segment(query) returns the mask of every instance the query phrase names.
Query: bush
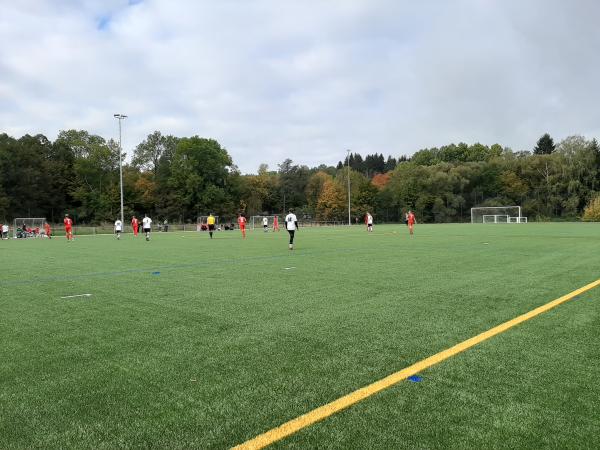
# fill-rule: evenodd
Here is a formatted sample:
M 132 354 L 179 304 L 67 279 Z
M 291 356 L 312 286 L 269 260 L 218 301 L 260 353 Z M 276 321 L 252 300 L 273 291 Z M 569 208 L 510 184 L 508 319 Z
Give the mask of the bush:
M 584 210 L 584 214 L 583 215 L 582 220 L 588 222 L 600 222 L 600 195 L 590 201 Z

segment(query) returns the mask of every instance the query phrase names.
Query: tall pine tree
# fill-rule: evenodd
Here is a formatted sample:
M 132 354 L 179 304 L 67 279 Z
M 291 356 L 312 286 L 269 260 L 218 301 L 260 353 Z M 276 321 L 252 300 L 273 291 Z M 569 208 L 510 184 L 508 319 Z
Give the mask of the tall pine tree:
M 537 141 L 537 145 L 534 149 L 534 154 L 549 154 L 553 153 L 555 149 L 555 145 L 553 140 L 551 136 L 547 133 L 546 133 Z

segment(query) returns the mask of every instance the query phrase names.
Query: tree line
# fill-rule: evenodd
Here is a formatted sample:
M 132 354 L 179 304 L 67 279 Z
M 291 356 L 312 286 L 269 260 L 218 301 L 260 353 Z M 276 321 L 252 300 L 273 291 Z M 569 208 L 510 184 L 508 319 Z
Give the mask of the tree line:
M 247 215 L 280 214 L 293 207 L 299 216 L 321 221 L 346 221 L 348 216 L 348 177 L 350 177 L 351 215 L 358 221 L 369 210 L 378 221 L 399 221 L 407 209 L 413 209 L 421 222 L 463 222 L 469 220 L 471 206 L 522 205 L 523 214 L 533 220 L 563 219 L 570 220 L 582 218 L 585 209 L 600 193 L 600 149 L 596 139 L 588 140 L 581 136 L 571 136 L 556 144 L 548 134 L 541 137 L 531 151 L 514 151 L 498 144 L 490 145 L 461 143 L 419 150 L 410 157 L 384 157 L 383 152 L 364 156 L 354 152 L 335 166 L 322 165 L 310 168 L 287 159 L 272 169 L 262 163 L 256 174 L 241 174 L 226 149 L 216 140 L 199 137 L 176 137 L 155 131 L 136 146 L 131 160 L 122 166 L 126 217 L 147 214 L 174 222 L 195 222 L 197 217 L 212 212 L 222 217 L 233 218 L 240 212 Z M 58 223 L 66 212 L 79 223 L 113 222 L 120 213 L 119 144 L 83 130 L 60 131 L 53 143 L 43 135 L 26 135 L 18 139 L 0 133 L 0 217 L 5 221 L 18 217 L 43 217 Z

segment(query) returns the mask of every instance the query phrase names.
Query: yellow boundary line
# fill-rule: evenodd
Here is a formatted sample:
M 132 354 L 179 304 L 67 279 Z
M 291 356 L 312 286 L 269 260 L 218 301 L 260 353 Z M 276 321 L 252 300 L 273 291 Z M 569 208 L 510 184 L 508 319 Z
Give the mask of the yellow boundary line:
M 600 285 L 600 279 L 561 297 L 510 320 L 427 358 L 373 383 L 348 394 L 336 400 L 315 409 L 251 439 L 233 448 L 235 450 L 252 450 L 261 449 L 270 445 L 334 414 L 345 409 L 422 371 L 474 346 L 515 326 L 562 304 Z

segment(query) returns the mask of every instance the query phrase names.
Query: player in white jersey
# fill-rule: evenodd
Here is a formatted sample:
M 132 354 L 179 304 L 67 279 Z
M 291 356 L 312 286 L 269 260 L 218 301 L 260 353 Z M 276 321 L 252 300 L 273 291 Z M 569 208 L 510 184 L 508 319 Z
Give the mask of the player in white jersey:
M 150 241 L 150 235 L 151 229 L 152 219 L 145 215 L 142 221 L 142 227 L 146 237 L 146 241 Z
M 263 217 L 263 226 L 264 232 L 268 232 L 268 219 L 267 217 Z
M 295 232 L 298 228 L 297 217 L 290 208 L 288 215 L 285 218 L 286 228 L 288 232 L 290 237 L 289 242 L 289 250 L 293 250 Z
M 2 224 L 1 237 L 3 239 L 8 239 L 9 227 L 7 224 Z
M 121 236 L 122 230 L 122 223 L 120 219 L 117 219 L 114 224 L 114 228 L 117 239 L 119 240 Z
M 367 230 L 368 232 L 372 232 L 373 230 L 373 218 L 369 211 L 368 213 L 367 211 L 365 218 L 365 221 L 367 226 Z

